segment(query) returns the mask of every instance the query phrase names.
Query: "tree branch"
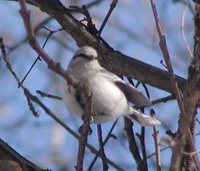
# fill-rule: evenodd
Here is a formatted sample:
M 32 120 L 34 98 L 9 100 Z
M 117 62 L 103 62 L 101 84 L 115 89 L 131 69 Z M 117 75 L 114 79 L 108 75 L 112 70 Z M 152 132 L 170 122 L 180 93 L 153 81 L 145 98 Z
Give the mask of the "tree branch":
M 0 154 L 1 152 L 0 159 L 0 169 L 3 171 L 9 170 L 16 171 L 48 171 L 48 169 L 42 169 L 33 163 L 26 159 L 18 153 L 2 140 L 0 138 Z
M 152 135 L 154 139 L 155 149 L 156 161 L 157 171 L 161 171 L 161 165 L 160 154 L 160 150 L 159 135 L 158 137 L 159 132 L 160 131 L 158 131 L 156 126 L 153 126 L 153 133 Z M 151 117 L 155 117 L 155 112 L 152 108 L 150 112 Z
M 98 32 L 98 36 L 100 36 L 102 32 L 104 27 L 108 20 L 112 12 L 116 6 L 118 1 L 119 0 L 113 0 L 110 6 L 110 8 L 101 26 Z
M 137 169 L 138 171 L 142 170 L 146 170 L 147 169 L 145 164 L 140 154 L 139 149 L 136 143 L 134 132 L 132 126 L 133 128 L 133 123 L 127 118 L 124 117 L 124 120 L 125 124 L 124 129 L 127 135 L 129 145 L 129 149 L 137 165 Z
M 117 119 L 112 126 L 105 139 L 103 142 L 102 147 L 104 147 L 110 138 L 113 137 L 112 132 L 118 121 L 118 119 Z M 91 171 L 98 157 L 98 155 L 101 155 L 99 154 L 103 155 L 101 154 L 101 149 L 99 149 L 98 153 L 96 155 L 89 166 L 87 170 L 87 171 Z
M 192 74 L 189 69 L 189 74 L 187 83 L 186 84 L 186 88 L 184 91 L 184 97 L 181 92 L 176 81 L 171 62 L 166 41 L 165 36 L 162 31 L 158 16 L 157 10 L 155 5 L 154 0 L 150 0 L 155 21 L 158 34 L 160 40 L 159 44 L 162 51 L 165 62 L 169 73 L 170 81 L 170 85 L 173 90 L 175 96 L 181 113 L 180 114 L 180 119 L 178 132 L 177 132 L 175 140 L 175 144 L 173 148 L 172 149 L 173 153 L 172 155 L 171 162 L 170 171 L 173 171 L 182 170 L 183 164 L 184 163 L 183 158 L 183 154 L 182 152 L 186 149 L 184 149 L 187 145 L 189 142 L 190 150 L 195 151 L 194 140 L 194 138 L 191 132 L 191 127 L 193 127 L 192 122 L 193 118 L 196 113 L 198 102 L 200 99 L 200 91 L 195 91 L 195 94 L 193 94 L 194 90 L 190 87 L 192 83 L 192 87 L 196 89 L 200 86 L 195 82 L 195 88 L 190 77 L 194 78 L 194 74 L 196 76 L 195 81 L 199 81 L 200 80 L 199 75 L 194 72 L 196 72 L 200 69 L 196 68 L 192 68 L 195 66 L 193 66 L 189 68 L 193 70 Z M 193 157 L 194 162 L 197 170 L 199 171 L 200 169 L 200 164 L 198 156 L 195 154 Z M 197 98 L 192 97 L 191 99 L 187 97 L 191 97 L 191 93 L 197 97 Z M 199 51 L 199 54 L 195 54 L 197 59 L 198 56 L 199 58 L 200 53 Z M 198 14 L 197 18 L 200 15 Z M 200 61 L 197 60 L 197 62 L 200 62 Z M 194 59 L 192 63 L 195 61 Z
M 106 46 L 102 43 L 100 43 L 98 39 L 88 32 L 86 27 L 74 18 L 60 2 L 59 0 L 28 0 L 28 2 L 33 4 L 38 7 L 42 11 L 48 14 L 54 18 L 76 42 L 78 46 L 89 45 L 93 47 L 98 51 L 100 63 L 106 68 L 111 71 L 117 74 L 117 75 L 126 76 L 130 78 L 133 78 L 139 81 L 169 92 L 173 94 L 173 91 L 170 86 L 170 82 L 168 72 L 148 64 L 135 59 L 131 57 L 125 55 L 118 51 L 114 50 L 111 48 Z M 185 79 L 176 75 L 175 78 L 180 89 L 183 90 L 185 86 Z M 14 0 L 17 1 L 19 0 Z
M 97 125 L 98 138 L 100 150 L 100 154 L 101 152 L 102 156 L 104 156 L 102 159 L 103 171 L 108 171 L 108 167 L 106 159 L 106 154 L 105 153 L 103 140 L 102 133 L 101 125 Z

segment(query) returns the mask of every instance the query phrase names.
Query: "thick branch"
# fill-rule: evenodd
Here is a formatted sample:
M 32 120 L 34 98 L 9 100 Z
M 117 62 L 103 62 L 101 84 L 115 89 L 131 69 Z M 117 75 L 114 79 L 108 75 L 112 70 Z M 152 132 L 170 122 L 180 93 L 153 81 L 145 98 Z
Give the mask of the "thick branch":
M 2 140 L 0 138 L 0 170 L 4 170 L 21 171 L 25 171 L 23 170 L 30 171 L 45 171 L 33 163 L 29 161 L 22 156 L 18 153 Z
M 86 27 L 75 19 L 69 13 L 65 8 L 60 2 L 59 0 L 32 0 L 28 0 L 28 2 L 34 4 L 39 7 L 41 11 L 43 11 L 51 16 L 64 28 L 67 33 L 71 35 L 76 42 L 78 46 L 90 45 L 97 49 L 99 55 L 99 59 L 102 65 L 111 71 L 119 75 L 124 76 L 128 76 L 129 78 L 133 78 L 139 81 L 150 85 L 166 91 L 172 93 L 173 92 L 170 86 L 170 82 L 169 77 L 167 72 L 158 68 L 140 61 L 125 55 L 106 46 L 99 42 L 100 41 L 88 32 Z M 179 88 L 183 91 L 185 84 L 185 79 L 178 76 L 174 77 L 176 78 Z

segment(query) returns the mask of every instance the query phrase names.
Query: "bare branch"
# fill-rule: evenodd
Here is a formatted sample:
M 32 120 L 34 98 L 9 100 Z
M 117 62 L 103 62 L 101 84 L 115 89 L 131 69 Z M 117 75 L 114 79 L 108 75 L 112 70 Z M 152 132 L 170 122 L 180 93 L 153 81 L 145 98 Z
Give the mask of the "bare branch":
M 168 95 L 170 96 L 168 96 L 154 100 L 151 102 L 152 104 L 153 105 L 164 102 L 165 103 L 168 101 L 176 99 L 173 97 L 175 96 Z
M 112 12 L 116 6 L 118 1 L 119 0 L 112 0 L 112 2 L 110 6 L 110 8 L 101 26 L 98 32 L 98 36 L 100 36 L 105 26 L 105 25 L 107 22 Z
M 146 167 L 139 152 L 138 146 L 137 146 L 135 138 L 134 132 L 132 128 L 133 124 L 128 118 L 124 118 L 124 120 L 125 124 L 124 129 L 127 135 L 129 145 L 129 149 L 137 165 L 137 169 L 138 171 L 142 170 L 146 170 Z
M 97 125 L 98 138 L 99 142 L 100 152 L 102 155 L 103 156 L 105 157 L 102 158 L 103 170 L 103 171 L 107 171 L 108 170 L 108 166 L 106 160 L 106 155 L 105 154 L 103 142 L 102 133 L 101 125 Z
M 136 137 L 137 136 L 139 140 L 141 145 L 142 157 L 143 168 L 146 170 L 148 170 L 147 156 L 146 151 L 145 136 L 145 127 L 143 126 L 141 126 L 141 133 L 139 134 L 140 133 L 136 133 Z
M 175 77 L 171 63 L 169 54 L 165 37 L 162 31 L 158 16 L 157 10 L 155 5 L 154 0 L 150 0 L 155 21 L 157 30 L 159 36 L 160 42 L 159 42 L 164 58 L 169 74 L 171 87 L 174 93 L 178 103 L 180 111 L 181 111 L 180 117 L 179 131 L 179 135 L 177 132 L 176 137 L 175 144 L 178 144 L 174 147 L 173 152 L 174 152 L 172 156 L 170 171 L 180 170 L 182 166 L 181 167 L 182 161 L 182 157 L 183 157 L 180 153 L 185 146 L 188 139 L 191 150 L 195 151 L 193 136 L 190 129 L 192 122 L 193 115 L 195 114 L 194 111 L 186 114 L 186 110 L 193 107 L 191 106 L 186 107 L 189 103 L 190 102 L 185 103 L 189 97 L 185 96 L 185 98 L 182 97 L 182 93 L 179 88 L 177 83 Z M 197 155 L 196 154 L 193 158 L 195 165 L 197 170 L 200 170 L 200 163 Z M 184 118 L 188 117 L 190 115 L 190 119 L 185 120 Z M 187 91 L 187 88 L 184 90 Z M 180 128 L 183 128 L 182 131 Z M 181 139 L 180 137 L 181 134 Z
M 39 54 L 35 60 L 26 74 L 20 83 L 19 86 L 20 87 L 23 83 L 33 68 L 36 64 L 38 60 L 39 61 L 40 60 L 41 61 L 40 55 Z M 49 31 L 49 34 L 48 34 L 46 39 L 42 47 L 43 50 L 48 41 L 51 36 L 55 33 L 59 31 L 64 30 L 62 28 L 54 31 L 47 29 L 44 25 L 43 29 L 44 28 Z
M 153 153 L 148 155 L 147 158 L 147 159 L 152 157 L 156 155 L 156 152 Z M 160 152 L 165 151 L 165 150 L 170 148 L 170 146 L 166 146 L 168 147 L 161 148 L 160 151 Z
M 153 0 L 150 0 L 153 12 L 156 25 L 156 26 L 160 41 L 159 43 L 163 54 L 167 69 L 168 69 L 170 80 L 171 87 L 174 92 L 175 95 L 180 109 L 181 113 L 185 114 L 185 110 L 184 110 L 182 98 L 180 90 L 175 79 L 175 77 L 171 63 L 170 58 L 168 51 L 166 40 L 164 35 L 162 31 L 157 12 L 156 7 Z
M 118 121 L 118 119 L 117 119 L 112 126 L 105 139 L 102 145 L 102 147 L 104 147 L 110 138 L 113 137 L 112 132 Z M 100 156 L 101 150 L 100 148 L 98 152 L 96 155 L 89 166 L 87 170 L 87 171 L 91 171 L 93 166 L 94 166 L 94 164 L 96 161 L 98 157 L 99 154 Z M 120 171 L 122 171 L 121 169 Z
M 156 161 L 157 171 L 161 171 L 161 167 L 160 152 L 159 137 L 158 138 L 159 131 L 158 133 L 156 126 L 153 126 L 153 135 L 155 147 L 156 155 Z M 150 112 L 151 117 L 155 117 L 155 112 L 152 108 Z
M 91 103 L 92 93 L 88 94 L 87 93 L 86 99 L 85 112 L 83 120 L 83 125 L 81 131 L 81 135 L 79 141 L 79 146 L 78 150 L 77 161 L 76 170 L 79 171 L 83 171 L 83 166 L 85 153 L 85 149 L 87 142 L 87 138 L 90 127 L 90 122 L 93 112 L 92 114 L 92 110 Z M 103 157 L 104 159 L 104 156 Z
M 0 148 L 1 156 L 0 154 L 1 166 L 1 170 L 4 171 L 8 170 L 17 171 L 36 171 L 48 171 L 48 169 L 42 169 L 30 161 L 26 159 L 18 153 L 12 148 L 2 140 L 0 138 Z
M 186 39 L 184 31 L 184 24 L 186 11 L 190 3 L 188 2 L 190 1 L 186 2 L 185 7 L 183 11 L 181 22 L 181 32 L 185 46 L 191 58 L 193 58 L 193 55 L 189 46 Z
M 39 90 L 36 90 L 36 93 L 40 95 L 42 97 L 46 97 L 55 99 L 59 100 L 63 100 L 62 99 L 61 97 L 50 94 L 48 94 Z
M 196 150 L 196 151 L 188 153 L 189 152 L 181 152 L 185 155 L 187 155 L 191 157 L 196 154 L 199 153 L 200 153 L 200 150 Z

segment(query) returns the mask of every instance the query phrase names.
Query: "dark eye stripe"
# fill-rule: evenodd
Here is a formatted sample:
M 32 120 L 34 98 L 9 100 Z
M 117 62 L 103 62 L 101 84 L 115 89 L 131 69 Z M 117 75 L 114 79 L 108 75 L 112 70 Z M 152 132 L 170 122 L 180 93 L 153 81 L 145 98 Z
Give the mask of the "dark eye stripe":
M 79 54 L 75 56 L 72 58 L 84 57 L 82 58 L 87 58 L 89 57 L 83 54 Z
M 73 57 L 74 59 L 80 57 L 82 57 L 90 60 L 95 59 L 97 59 L 97 57 L 92 56 L 88 56 L 84 54 L 79 54 Z

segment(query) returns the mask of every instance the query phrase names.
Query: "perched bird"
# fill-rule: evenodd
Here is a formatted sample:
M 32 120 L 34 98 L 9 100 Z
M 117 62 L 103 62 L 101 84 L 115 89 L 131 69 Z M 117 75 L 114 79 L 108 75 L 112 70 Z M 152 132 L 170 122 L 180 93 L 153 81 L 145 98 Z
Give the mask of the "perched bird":
M 98 55 L 96 50 L 89 46 L 83 46 L 76 52 L 69 64 L 67 68 L 67 73 L 70 74 L 77 79 L 88 88 L 92 93 L 92 97 L 91 101 L 92 105 L 92 111 L 95 113 L 92 116 L 92 122 L 99 124 L 109 121 L 114 121 L 121 116 L 125 116 L 140 123 L 141 125 L 148 126 L 152 126 L 161 124 L 159 120 L 145 115 L 135 108 L 148 106 L 151 104 L 150 100 L 146 97 L 133 86 L 125 82 L 118 76 L 110 72 L 100 65 L 97 59 Z M 85 112 L 84 111 L 85 104 L 86 102 L 85 97 L 81 92 L 70 85 L 63 79 L 61 90 L 62 89 L 61 95 L 63 100 L 67 107 L 70 112 L 82 118 Z

